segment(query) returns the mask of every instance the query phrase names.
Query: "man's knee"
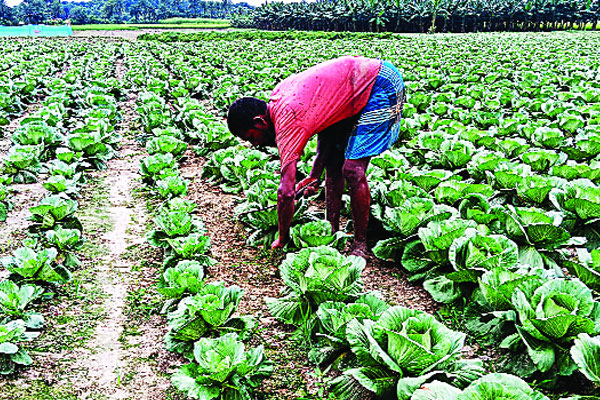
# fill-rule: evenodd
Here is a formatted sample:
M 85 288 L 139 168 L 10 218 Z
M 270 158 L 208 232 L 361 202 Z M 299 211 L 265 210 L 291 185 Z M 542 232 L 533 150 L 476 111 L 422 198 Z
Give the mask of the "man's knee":
M 342 172 L 343 176 L 350 185 L 354 185 L 359 184 L 366 181 L 366 175 L 365 177 L 367 163 L 361 162 L 361 160 L 346 160 L 342 168 Z

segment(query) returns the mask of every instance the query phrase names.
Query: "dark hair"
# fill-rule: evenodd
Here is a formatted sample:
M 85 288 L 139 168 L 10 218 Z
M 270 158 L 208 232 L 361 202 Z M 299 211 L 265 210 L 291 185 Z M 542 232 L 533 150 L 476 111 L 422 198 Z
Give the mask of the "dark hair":
M 265 101 L 252 97 L 244 97 L 235 101 L 229 108 L 227 116 L 227 121 L 228 127 L 231 133 L 239 137 L 242 132 L 252 127 L 254 117 L 266 114 L 267 110 L 267 104 Z

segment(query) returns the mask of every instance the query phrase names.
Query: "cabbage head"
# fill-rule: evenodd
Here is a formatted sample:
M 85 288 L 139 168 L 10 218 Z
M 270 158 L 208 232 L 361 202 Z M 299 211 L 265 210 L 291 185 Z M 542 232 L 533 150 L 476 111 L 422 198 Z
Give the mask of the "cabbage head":
M 255 246 L 263 245 L 268 246 L 275 240 L 278 232 L 277 195 L 278 182 L 271 173 L 271 179 L 261 179 L 252 184 L 245 192 L 246 196 L 246 201 L 237 206 L 234 211 L 236 218 L 245 225 L 249 233 L 249 235 L 246 241 L 249 245 Z M 300 199 L 296 204 L 293 219 L 294 224 L 302 218 L 307 205 L 304 199 Z
M 183 141 L 172 136 L 166 135 L 162 135 L 153 138 L 149 140 L 146 144 L 146 149 L 150 155 L 157 154 L 164 154 L 169 153 L 176 157 L 181 156 L 187 149 L 187 144 Z
M 566 244 L 571 239 L 571 235 L 561 226 L 563 219 L 562 213 L 554 211 L 546 211 L 542 209 L 534 207 L 515 207 L 508 205 L 497 213 L 501 224 L 500 230 L 509 238 L 522 245 L 534 246 L 537 248 L 545 248 L 551 250 Z
M 208 266 L 213 265 L 217 262 L 209 256 L 211 246 L 210 237 L 198 232 L 194 232 L 187 235 L 170 238 L 165 239 L 169 246 L 165 252 L 165 257 L 163 263 L 166 268 L 174 265 L 181 260 L 194 260 Z
M 30 218 L 33 223 L 28 229 L 33 232 L 45 231 L 51 229 L 55 229 L 58 224 L 64 228 L 69 229 L 75 229 L 83 231 L 81 223 L 75 215 L 78 207 L 78 202 L 60 195 L 53 195 L 42 198 L 37 206 L 28 208 L 32 215 Z
M 178 175 L 174 175 L 170 176 L 167 176 L 163 178 L 156 181 L 156 188 L 160 196 L 164 199 L 168 199 L 176 197 L 184 196 L 187 194 L 188 182 L 187 180 Z
M 450 330 L 432 316 L 422 311 L 395 306 L 385 310 L 376 322 L 366 319 L 361 322 L 355 319 L 349 322 L 346 330 L 349 343 L 353 352 L 362 366 L 348 370 L 333 382 L 333 393 L 341 399 L 357 399 L 357 384 L 383 398 L 393 398 L 394 392 L 399 400 L 408 400 L 421 385 L 435 377 L 449 381 L 457 385 L 464 386 L 483 375 L 484 371 L 480 360 L 459 360 L 459 354 L 465 339 L 465 334 Z
M 553 203 L 558 209 L 575 216 L 578 220 L 587 221 L 600 218 L 600 188 L 591 181 L 587 179 L 579 179 L 566 183 L 563 188 L 558 188 L 553 190 L 550 197 Z
M 308 318 L 314 316 L 320 304 L 327 301 L 349 302 L 357 299 L 364 291 L 361 273 L 365 266 L 365 260 L 355 256 L 344 256 L 334 249 L 326 246 L 303 249 L 297 253 L 288 255 L 279 268 L 282 279 L 286 286 L 283 292 L 283 297 L 277 298 L 266 298 L 266 303 L 271 314 L 287 323 L 298 325 Z
M 314 363 L 318 365 L 328 362 L 336 363 L 347 357 L 350 350 L 350 346 L 347 338 L 346 329 L 349 322 L 355 319 L 360 322 L 366 319 L 376 321 L 384 311 L 388 309 L 389 305 L 374 292 L 359 297 L 358 299 L 351 303 L 328 301 L 321 304 L 317 311 L 317 315 L 320 327 L 317 336 L 318 343 L 309 351 L 309 359 Z
M 170 298 L 178 298 L 187 292 L 194 294 L 198 293 L 204 286 L 204 266 L 196 261 L 184 260 L 177 263 L 176 267 L 167 268 L 163 274 L 157 286 L 157 291 L 164 296 Z
M 169 338 L 184 341 L 197 340 L 212 331 L 220 329 L 228 322 L 235 311 L 244 292 L 241 288 L 235 285 L 226 287 L 223 282 L 216 282 L 206 284 L 201 286 L 195 295 L 187 297 L 180 301 L 176 310 L 168 313 L 167 317 L 170 330 L 168 334 Z
M 454 240 L 463 236 L 465 232 L 468 228 L 474 228 L 478 225 L 473 221 L 456 218 L 439 221 L 432 221 L 425 227 L 419 228 L 418 233 L 420 240 L 416 240 L 408 243 L 402 256 L 402 265 L 405 269 L 419 277 L 442 265 L 449 264 L 448 252 Z
M 380 240 L 373 249 L 373 253 L 380 259 L 392 261 L 400 261 L 406 244 L 405 242 L 406 238 L 416 233 L 419 228 L 424 227 L 431 221 L 442 221 L 457 216 L 458 213 L 456 209 L 445 205 L 436 205 L 433 200 L 427 198 L 415 197 L 406 200 L 398 207 L 390 207 L 385 209 L 385 213 L 382 222 L 385 229 L 398 236 Z
M 579 280 L 552 279 L 540 284 L 538 280 L 527 281 L 517 288 L 512 296 L 512 302 L 518 314 L 517 329 L 520 338 L 525 345 L 529 356 L 539 371 L 546 372 L 555 366 L 559 375 L 569 375 L 577 368 L 568 354 L 568 350 L 579 333 L 594 334 L 600 333 L 600 303 L 594 301 L 591 290 Z
M 201 220 L 193 216 L 186 211 L 173 211 L 165 210 L 157 215 L 154 219 L 155 229 L 147 234 L 147 240 L 151 245 L 164 248 L 168 247 L 167 238 L 173 238 L 187 235 L 191 233 L 196 233 L 205 234 L 206 230 Z
M 513 241 L 501 235 L 485 235 L 474 229 L 466 229 L 463 236 L 454 240 L 451 245 L 448 253 L 450 262 L 454 269 L 460 273 L 455 273 L 457 281 L 476 282 L 477 277 L 488 271 L 498 267 L 510 270 L 516 268 L 518 259 L 518 247 Z
M 12 256 L 3 257 L 0 261 L 7 270 L 24 278 L 29 278 L 33 280 L 62 284 L 70 281 L 72 277 L 70 272 L 62 265 L 57 263 L 56 259 L 58 254 L 56 249 L 51 247 L 39 251 L 29 247 L 22 247 L 15 250 Z
M 194 359 L 192 363 L 182 366 L 171 378 L 173 385 L 178 389 L 186 393 L 188 397 L 202 400 L 221 399 L 254 399 L 253 389 L 258 387 L 263 379 L 271 375 L 274 365 L 264 356 L 264 348 L 260 346 L 246 351 L 244 343 L 238 340 L 237 334 L 229 333 L 215 339 L 203 338 L 195 343 L 193 353 Z
M 0 282 L 0 311 L 4 316 L 9 315 L 16 316 L 22 318 L 29 304 L 42 296 L 44 292 L 44 289 L 38 286 L 31 284 L 24 284 L 20 286 L 8 279 Z
M 171 153 L 162 154 L 158 153 L 153 155 L 142 158 L 139 165 L 139 172 L 145 182 L 150 183 L 167 176 L 172 176 L 177 174 L 176 169 L 176 161 Z
M 331 229 L 331 224 L 324 220 L 318 220 L 295 226 L 291 228 L 291 235 L 294 244 L 297 248 L 301 248 L 325 246 L 329 246 L 339 250 L 343 250 L 348 239 L 349 235 L 343 232 L 339 231 L 332 234 Z

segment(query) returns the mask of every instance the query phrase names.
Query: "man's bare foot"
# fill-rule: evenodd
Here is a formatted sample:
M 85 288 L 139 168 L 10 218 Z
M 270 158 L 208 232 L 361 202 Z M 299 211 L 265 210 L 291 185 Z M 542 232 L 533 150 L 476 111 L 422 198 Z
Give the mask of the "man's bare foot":
M 369 260 L 370 256 L 370 253 L 365 243 L 354 243 L 351 248 L 350 253 L 350 255 L 361 257 L 366 260 Z

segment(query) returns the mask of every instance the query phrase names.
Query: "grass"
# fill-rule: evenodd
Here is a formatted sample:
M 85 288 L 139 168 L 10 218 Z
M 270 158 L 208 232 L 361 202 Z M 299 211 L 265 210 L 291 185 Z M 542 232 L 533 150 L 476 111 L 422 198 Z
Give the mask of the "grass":
M 307 382 L 303 370 L 309 369 L 309 364 L 306 356 L 308 349 L 300 342 L 288 333 L 285 337 L 278 340 L 280 347 L 271 348 L 267 343 L 265 347 L 265 354 L 274 364 L 274 370 L 273 375 L 265 380 L 263 385 L 257 390 L 263 395 L 265 400 L 276 400 L 291 395 L 295 398 L 312 398 L 307 387 Z M 286 395 L 282 394 L 287 391 Z
M 0 391 L 0 400 L 53 400 L 57 399 L 64 400 L 76 400 L 79 398 L 75 393 L 74 389 L 67 385 L 50 385 L 41 379 L 36 380 L 27 381 L 27 384 L 15 385 L 11 387 L 4 385 Z
M 229 28 L 230 24 L 228 20 L 194 19 L 186 19 L 180 18 L 173 22 L 166 22 L 167 20 L 163 20 L 158 23 L 148 24 L 98 24 L 72 25 L 73 31 L 103 30 L 106 31 L 131 30 L 150 29 L 224 29 Z
M 75 214 L 81 221 L 84 226 L 84 232 L 89 242 L 94 238 L 105 233 L 113 229 L 114 222 L 111 219 L 107 208 L 110 201 L 110 188 L 104 182 L 104 177 L 90 177 L 86 186 L 82 192 L 83 204 Z
M 104 317 L 104 309 L 99 303 L 106 297 L 102 292 L 100 286 L 93 276 L 96 263 L 88 268 L 74 273 L 74 281 L 64 287 L 64 292 L 51 301 L 44 304 L 44 308 L 51 308 L 54 315 L 46 316 L 46 323 L 43 334 L 32 345 L 32 357 L 36 359 L 35 352 L 49 352 L 53 353 L 83 346 L 92 336 L 98 321 Z

